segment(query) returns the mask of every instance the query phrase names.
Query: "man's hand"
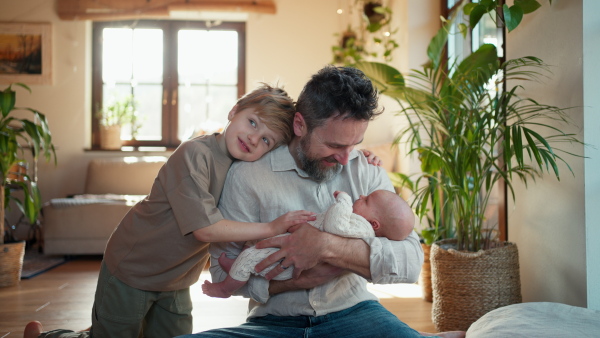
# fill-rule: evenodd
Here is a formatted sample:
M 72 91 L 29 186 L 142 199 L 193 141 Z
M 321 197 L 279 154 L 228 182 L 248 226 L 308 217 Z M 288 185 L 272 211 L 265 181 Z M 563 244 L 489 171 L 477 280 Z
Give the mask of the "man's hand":
M 256 248 L 278 247 L 280 250 L 272 254 L 256 266 L 256 271 L 259 272 L 274 263 L 281 262 L 278 266 L 268 273 L 265 277 L 269 280 L 280 274 L 287 268 L 293 265 L 294 269 L 293 278 L 297 278 L 301 275 L 302 271 L 310 269 L 321 262 L 328 247 L 332 235 L 319 230 L 309 224 L 303 223 L 292 227 L 288 230 L 292 235 L 266 239 L 257 243 Z
M 326 263 L 321 263 L 308 270 L 303 271 L 297 279 L 292 279 L 284 281 L 271 281 L 269 289 L 269 293 L 272 295 L 288 291 L 311 289 L 315 287 L 326 283 L 343 274 L 348 272 L 343 269 L 334 266 Z

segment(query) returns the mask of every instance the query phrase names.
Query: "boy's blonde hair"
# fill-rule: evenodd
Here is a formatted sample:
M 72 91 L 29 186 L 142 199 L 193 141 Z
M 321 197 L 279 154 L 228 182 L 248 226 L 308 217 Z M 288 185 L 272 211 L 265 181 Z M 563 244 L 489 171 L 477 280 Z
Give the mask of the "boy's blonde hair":
M 249 108 L 254 108 L 258 116 L 261 120 L 271 130 L 282 136 L 282 140 L 274 146 L 290 143 L 292 136 L 292 123 L 295 112 L 295 106 L 293 100 L 289 96 L 286 91 L 281 88 L 271 86 L 263 82 L 262 85 L 240 98 L 237 103 L 237 112 Z

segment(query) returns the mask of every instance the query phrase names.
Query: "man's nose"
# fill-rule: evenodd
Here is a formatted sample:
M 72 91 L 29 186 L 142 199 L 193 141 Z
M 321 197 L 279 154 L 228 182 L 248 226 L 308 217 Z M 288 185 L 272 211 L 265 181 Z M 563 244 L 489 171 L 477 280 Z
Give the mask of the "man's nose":
M 338 153 L 334 155 L 335 160 L 339 162 L 339 163 L 343 165 L 347 165 L 349 157 L 349 155 L 350 151 L 354 148 L 348 147 L 350 148 L 346 148 Z

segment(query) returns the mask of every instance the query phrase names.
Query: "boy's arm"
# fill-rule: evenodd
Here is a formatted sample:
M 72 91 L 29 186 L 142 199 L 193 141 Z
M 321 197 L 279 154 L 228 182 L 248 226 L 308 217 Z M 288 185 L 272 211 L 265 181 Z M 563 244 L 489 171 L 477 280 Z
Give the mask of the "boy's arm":
M 223 219 L 209 226 L 194 231 L 193 233 L 196 239 L 203 242 L 236 242 L 254 240 L 275 236 L 286 232 L 289 227 L 306 222 L 316 220 L 315 213 L 302 210 L 289 212 L 268 223 L 241 222 Z

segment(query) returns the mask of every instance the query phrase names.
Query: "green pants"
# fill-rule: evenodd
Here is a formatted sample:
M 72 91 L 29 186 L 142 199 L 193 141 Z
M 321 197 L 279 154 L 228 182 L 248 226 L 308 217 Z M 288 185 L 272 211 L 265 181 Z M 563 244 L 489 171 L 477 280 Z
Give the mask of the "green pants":
M 154 338 L 173 337 L 179 335 L 192 333 L 193 326 L 192 311 L 192 305 L 189 288 L 180 290 L 163 292 L 145 291 L 130 287 L 111 275 L 103 262 L 101 266 L 92 314 L 92 326 L 90 331 L 77 332 L 60 329 L 42 333 L 40 337 L 82 338 L 86 337 L 111 338 L 135 338 L 139 337 Z

